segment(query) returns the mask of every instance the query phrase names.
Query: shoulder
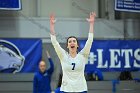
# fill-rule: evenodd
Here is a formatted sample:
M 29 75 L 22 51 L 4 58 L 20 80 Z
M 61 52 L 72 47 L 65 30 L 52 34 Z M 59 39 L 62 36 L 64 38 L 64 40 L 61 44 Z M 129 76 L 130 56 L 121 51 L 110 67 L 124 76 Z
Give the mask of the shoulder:
M 87 56 L 81 51 L 78 53 L 78 56 L 79 58 Z
M 63 52 L 64 55 L 62 56 L 68 56 L 69 54 L 65 49 Z
M 35 72 L 34 74 L 34 78 L 35 77 L 39 76 L 39 72 Z
M 62 62 L 62 61 L 67 59 L 69 56 L 69 54 L 65 49 L 63 53 L 63 58 L 59 60 Z
M 48 69 L 48 70 L 45 71 L 44 76 L 51 76 L 53 72 Z
M 82 49 L 78 54 L 80 55 L 80 57 L 88 58 L 89 54 L 84 53 Z

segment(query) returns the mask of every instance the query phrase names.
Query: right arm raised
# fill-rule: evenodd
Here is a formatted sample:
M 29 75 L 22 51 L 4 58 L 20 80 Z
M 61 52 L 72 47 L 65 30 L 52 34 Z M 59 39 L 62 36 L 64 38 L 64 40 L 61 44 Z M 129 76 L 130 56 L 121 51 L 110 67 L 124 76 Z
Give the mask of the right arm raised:
M 54 29 L 54 25 L 56 21 L 54 15 L 51 15 L 50 18 L 50 31 L 51 35 L 50 33 L 51 39 L 52 45 L 53 45 L 58 56 L 61 61 L 62 59 L 63 58 L 65 54 L 65 50 L 62 48 L 61 47 L 57 40 L 56 39 L 55 30 Z

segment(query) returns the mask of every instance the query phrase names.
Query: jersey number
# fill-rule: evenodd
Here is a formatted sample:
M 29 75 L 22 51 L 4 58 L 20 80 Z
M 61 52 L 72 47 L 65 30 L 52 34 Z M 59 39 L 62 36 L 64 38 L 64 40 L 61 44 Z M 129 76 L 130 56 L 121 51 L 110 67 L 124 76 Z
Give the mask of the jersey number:
M 72 63 L 73 67 L 72 68 L 73 71 L 75 68 L 75 63 Z

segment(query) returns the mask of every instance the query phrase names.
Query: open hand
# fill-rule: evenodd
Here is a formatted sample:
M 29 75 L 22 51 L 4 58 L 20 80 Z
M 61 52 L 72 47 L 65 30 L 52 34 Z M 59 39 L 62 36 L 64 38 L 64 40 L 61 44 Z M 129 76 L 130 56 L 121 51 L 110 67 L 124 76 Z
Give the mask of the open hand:
M 56 15 L 52 14 L 50 16 L 50 24 L 53 25 L 54 25 L 56 21 L 55 16 Z
M 95 12 L 91 12 L 89 18 L 87 18 L 87 21 L 90 23 L 94 23 L 96 15 L 96 13 Z

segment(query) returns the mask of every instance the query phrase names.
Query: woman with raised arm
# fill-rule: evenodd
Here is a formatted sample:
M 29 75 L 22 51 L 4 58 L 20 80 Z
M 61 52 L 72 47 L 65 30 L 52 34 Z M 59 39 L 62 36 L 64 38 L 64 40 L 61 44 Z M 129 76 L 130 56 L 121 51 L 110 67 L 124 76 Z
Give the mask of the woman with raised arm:
M 90 16 L 87 20 L 89 23 L 90 27 L 88 36 L 88 40 L 87 40 L 84 48 L 79 52 L 78 51 L 78 47 L 79 47 L 77 38 L 73 36 L 70 36 L 67 40 L 67 44 L 68 52 L 67 52 L 62 48 L 61 47 L 56 39 L 54 27 L 54 25 L 56 21 L 54 15 L 51 15 L 50 18 L 50 31 L 51 41 L 58 56 L 60 60 L 62 68 L 63 73 L 62 82 L 60 90 L 63 93 L 76 92 L 83 93 L 87 93 L 87 86 L 86 81 L 84 76 L 84 72 L 85 66 L 88 61 L 88 55 L 89 55 L 93 40 L 93 28 L 96 14 L 92 12 L 91 14 L 90 12 Z

